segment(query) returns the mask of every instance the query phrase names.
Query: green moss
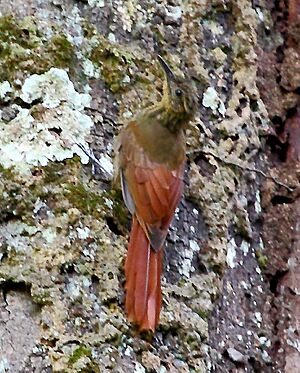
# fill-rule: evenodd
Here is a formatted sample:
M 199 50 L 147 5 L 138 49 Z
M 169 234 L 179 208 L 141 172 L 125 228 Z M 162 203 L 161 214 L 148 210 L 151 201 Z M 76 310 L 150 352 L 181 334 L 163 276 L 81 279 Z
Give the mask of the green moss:
M 27 17 L 22 21 L 18 22 L 11 16 L 0 17 L 0 38 L 1 42 L 0 47 L 0 57 L 5 56 L 11 44 L 16 44 L 25 49 L 31 49 L 37 47 L 39 42 L 37 31 L 31 18 Z
M 64 213 L 69 206 L 65 203 L 61 203 L 62 200 L 67 199 L 69 203 L 81 211 L 84 215 L 91 215 L 96 218 L 110 218 L 117 227 L 119 231 L 125 233 L 128 222 L 128 212 L 124 204 L 121 191 L 112 189 L 104 192 L 91 190 L 88 185 L 80 181 L 80 176 L 82 168 L 79 157 L 73 157 L 72 159 L 61 162 L 51 162 L 46 166 L 42 168 L 37 167 L 33 172 L 34 177 L 24 186 L 16 174 L 12 170 L 4 168 L 0 166 L 0 177 L 2 181 L 0 185 L 0 221 L 6 220 L 12 215 L 29 224 L 33 223 L 32 211 L 34 210 L 36 202 L 39 198 L 51 207 L 56 214 Z
M 200 309 L 196 309 L 195 312 L 203 319 L 208 319 L 210 315 L 210 311 L 202 309 L 198 308 Z
M 266 270 L 266 269 L 268 265 L 268 257 L 261 252 L 262 251 L 257 250 L 255 254 L 256 254 L 257 261 L 259 266 L 261 270 Z
M 44 176 L 43 181 L 45 185 L 48 185 L 52 183 L 56 183 L 59 181 L 60 185 L 61 184 L 67 181 L 67 177 L 66 172 L 71 169 L 66 167 L 66 162 L 49 162 L 47 166 L 43 167 Z M 75 170 L 70 171 L 71 172 Z
M 84 214 L 93 216 L 96 218 L 105 217 L 106 219 L 110 218 L 116 226 L 119 231 L 126 234 L 129 218 L 129 214 L 123 200 L 121 191 L 112 189 L 101 194 L 98 194 L 90 190 L 80 182 L 73 184 L 64 184 L 64 196 L 68 199 L 70 203 L 78 209 Z
M 1 180 L 5 179 L 4 178 L 10 179 L 15 176 L 14 175 L 13 168 L 4 168 L 0 163 L 0 172 Z
M 131 75 L 129 68 L 133 63 L 135 59 L 132 53 L 125 50 L 125 47 L 110 42 L 104 38 L 100 36 L 98 46 L 93 49 L 90 56 L 88 56 L 96 65 L 100 67 L 103 79 L 112 92 L 116 92 L 125 87 L 127 83 L 123 81 L 126 75 L 130 77 Z
M 92 354 L 90 349 L 83 345 L 80 345 L 79 347 L 75 349 L 73 353 L 70 357 L 69 359 L 69 363 L 73 365 L 73 364 L 77 362 L 81 357 L 86 356 L 90 358 L 92 358 Z
M 51 304 L 52 302 L 51 295 L 49 290 L 44 289 L 37 294 L 33 294 L 32 297 L 33 301 L 40 306 L 43 306 L 47 304 Z
M 84 345 L 80 345 L 79 347 L 75 349 L 72 355 L 70 356 L 69 361 L 69 365 L 71 369 L 73 365 L 77 363 L 77 361 L 84 357 L 88 358 L 87 362 L 86 360 L 84 366 L 85 367 L 79 368 L 81 370 L 78 370 L 77 366 L 76 369 L 77 373 L 79 371 L 83 373 L 100 373 L 100 370 L 97 363 L 92 357 L 92 353 L 90 348 L 89 348 Z
M 86 20 L 83 20 L 81 24 L 83 32 L 84 37 L 88 39 L 89 39 L 96 35 L 97 33 L 97 28 L 91 23 Z
M 14 72 L 22 67 L 23 70 L 31 64 L 31 51 L 38 47 L 39 43 L 39 39 L 36 30 L 31 23 L 30 27 L 25 23 L 16 21 L 12 16 L 0 17 L 0 81 L 7 79 L 12 81 L 15 76 Z
M 0 167 L 0 178 L 2 182 L 0 190 L 0 221 L 4 221 L 8 219 L 17 218 L 21 218 L 24 222 L 24 218 L 28 222 L 32 221 L 31 212 L 34 207 L 34 202 L 30 192 L 20 184 L 20 182 L 14 174 L 12 169 L 5 169 L 2 167 Z
M 69 179 L 69 175 L 76 173 L 76 163 L 74 163 L 75 167 L 66 167 L 65 162 L 51 162 L 45 167 L 41 168 L 37 167 L 32 172 L 34 176 L 25 182 L 21 177 L 14 173 L 13 169 L 6 169 L 0 166 L 0 178 L 2 182 L 0 185 L 0 221 L 4 221 L 13 216 L 20 219 L 24 222 L 30 225 L 34 220 L 32 213 L 35 207 L 35 203 L 39 198 L 52 206 L 60 206 L 60 202 L 62 194 L 62 189 L 56 187 L 57 185 L 61 185 Z M 51 184 L 53 184 L 53 189 Z
M 112 201 L 112 217 L 119 230 L 124 233 L 125 233 L 127 225 L 128 225 L 129 217 L 129 213 L 127 209 L 123 200 L 123 198 L 121 190 L 118 190 L 112 189 L 108 192 L 103 193 L 103 197 L 111 201 Z
M 65 35 L 55 35 L 50 41 L 48 45 L 45 46 L 45 51 L 48 56 L 47 60 L 51 63 L 52 59 L 52 66 L 59 67 L 63 68 L 68 67 L 72 67 L 76 58 L 75 55 L 73 46 L 68 40 Z
M 97 194 L 93 192 L 86 189 L 82 183 L 75 184 L 69 184 L 65 185 L 65 193 L 64 191 L 65 196 L 69 201 L 73 205 L 85 214 L 89 214 L 98 218 L 102 210 L 101 206 L 103 206 L 103 198 Z
M 65 35 L 59 29 L 50 41 L 38 30 L 32 18 L 28 17 L 21 21 L 13 18 L 13 16 L 0 17 L 0 81 L 5 80 L 14 81 L 21 73 L 27 75 L 35 73 L 42 73 L 48 70 L 51 66 L 66 68 L 74 66 L 75 56 L 72 44 L 68 41 Z

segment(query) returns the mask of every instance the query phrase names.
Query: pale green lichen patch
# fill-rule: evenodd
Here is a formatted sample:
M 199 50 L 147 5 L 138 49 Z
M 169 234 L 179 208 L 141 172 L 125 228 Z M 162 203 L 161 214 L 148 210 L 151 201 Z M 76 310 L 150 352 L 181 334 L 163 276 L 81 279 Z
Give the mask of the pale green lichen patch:
M 12 89 L 10 84 L 7 80 L 0 83 L 0 99 L 4 99 L 6 95 L 12 91 Z
M 51 68 L 49 71 L 41 75 L 35 74 L 26 79 L 22 87 L 20 98 L 27 103 L 32 103 L 32 101 L 40 99 L 42 100 L 42 105 L 47 108 L 57 108 L 62 102 L 66 102 L 70 108 L 80 110 L 89 105 L 91 98 L 89 94 L 81 94 L 76 91 L 73 84 L 70 80 L 66 71 L 56 68 Z
M 93 124 L 91 119 L 81 111 L 89 104 L 90 95 L 77 93 L 65 70 L 53 68 L 41 75 L 33 75 L 26 79 L 22 87 L 20 96 L 22 100 L 30 104 L 34 101 L 40 101 L 40 104 L 33 105 L 31 109 L 24 109 L 16 105 L 12 105 L 17 112 L 17 116 L 8 123 L 0 122 L 1 143 L 0 164 L 6 168 L 12 167 L 20 173 L 28 173 L 33 166 L 45 166 L 51 161 L 61 161 L 78 154 L 83 162 L 87 163 L 87 158 L 75 143 L 85 144 L 85 138 L 88 134 Z
M 220 114 L 224 115 L 226 111 L 224 104 L 221 99 L 220 99 L 216 90 L 212 87 L 208 87 L 206 91 L 204 92 L 203 97 L 202 103 L 203 105 L 204 106 L 211 109 L 215 112 L 218 110 Z
M 105 3 L 105 1 L 103 0 L 88 0 L 88 4 L 91 6 L 96 6 L 101 8 L 104 7 Z

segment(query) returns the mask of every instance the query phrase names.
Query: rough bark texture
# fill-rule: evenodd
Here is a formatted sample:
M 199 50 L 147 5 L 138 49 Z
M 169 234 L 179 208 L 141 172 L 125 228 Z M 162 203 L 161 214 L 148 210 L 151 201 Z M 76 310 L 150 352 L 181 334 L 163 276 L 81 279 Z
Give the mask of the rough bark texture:
M 300 206 L 299 202 L 300 156 L 300 0 L 244 0 L 150 1 L 1 0 L 0 5 L 0 175 L 0 372 L 224 372 L 272 372 L 295 373 L 300 371 Z M 160 326 L 154 336 L 139 335 L 124 315 L 123 268 L 129 224 L 129 217 L 122 201 L 120 190 L 111 183 L 113 137 L 119 126 L 143 106 L 155 101 L 161 92 L 162 74 L 153 56 L 155 43 L 175 70 L 189 71 L 199 93 L 199 114 L 188 134 L 189 159 L 186 175 L 185 195 L 179 207 L 166 244 L 163 283 L 163 306 Z M 92 173 L 85 156 L 75 142 L 91 147 L 102 166 Z M 269 178 L 249 169 L 263 170 Z

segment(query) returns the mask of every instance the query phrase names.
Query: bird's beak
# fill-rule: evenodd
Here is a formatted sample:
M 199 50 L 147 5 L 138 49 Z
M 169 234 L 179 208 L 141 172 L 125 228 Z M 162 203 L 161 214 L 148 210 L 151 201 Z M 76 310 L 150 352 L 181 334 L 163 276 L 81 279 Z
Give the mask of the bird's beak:
M 164 59 L 159 55 L 157 55 L 157 58 L 160 64 L 166 75 L 166 77 L 169 85 L 170 81 L 175 81 L 175 77 L 172 71 Z

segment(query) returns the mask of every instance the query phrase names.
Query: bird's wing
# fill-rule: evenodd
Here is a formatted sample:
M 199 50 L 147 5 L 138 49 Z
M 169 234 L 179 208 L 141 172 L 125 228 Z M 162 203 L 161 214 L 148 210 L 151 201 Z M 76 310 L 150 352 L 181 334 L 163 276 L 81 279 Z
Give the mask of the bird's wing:
M 130 212 L 134 212 L 148 237 L 154 250 L 158 250 L 162 245 L 165 239 L 177 205 L 182 194 L 183 184 L 184 162 L 180 163 L 175 170 L 170 170 L 167 165 L 161 164 L 151 161 L 144 150 L 131 138 L 123 142 L 120 149 L 121 163 L 121 176 L 123 196 L 126 204 Z

